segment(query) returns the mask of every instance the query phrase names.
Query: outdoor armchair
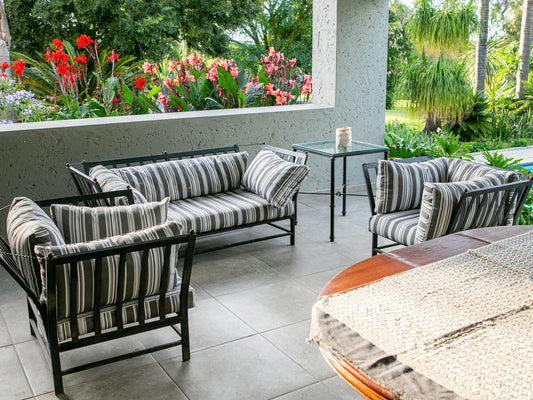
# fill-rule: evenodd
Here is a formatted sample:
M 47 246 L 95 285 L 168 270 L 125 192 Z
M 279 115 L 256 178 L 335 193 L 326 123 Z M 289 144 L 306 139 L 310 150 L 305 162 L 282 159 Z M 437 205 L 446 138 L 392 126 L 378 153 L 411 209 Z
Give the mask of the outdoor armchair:
M 63 376 L 94 367 L 178 345 L 182 345 L 182 357 L 185 362 L 190 358 L 188 319 L 188 308 L 193 305 L 193 290 L 189 287 L 195 239 L 195 233 L 182 234 L 183 227 L 174 221 L 165 222 L 168 201 L 143 205 L 92 208 L 71 206 L 85 202 L 114 201 L 118 198 L 133 199 L 130 190 L 34 202 L 24 197 L 14 198 L 8 216 L 8 239 L 0 239 L 0 263 L 26 292 L 31 333 L 36 336 L 51 366 L 56 396 L 63 393 Z M 175 341 L 67 369 L 62 369 L 60 353 L 163 327 L 172 327 L 181 338 Z M 185 244 L 183 267 L 178 275 L 178 248 Z M 54 220 L 40 208 L 49 206 Z M 70 241 L 82 236 L 92 239 L 80 242 Z M 121 230 L 127 230 L 121 234 L 109 236 Z
M 382 249 L 400 244 L 407 246 L 449 234 L 475 228 L 515 224 L 532 185 L 532 180 L 527 175 L 460 159 L 443 157 L 438 159 L 420 158 L 397 160 L 381 160 L 376 163 L 363 164 L 363 169 L 371 213 L 369 221 L 369 230 L 372 234 L 372 256 L 382 251 Z M 393 242 L 379 247 L 378 241 L 379 235 Z M 376 183 L 376 193 L 374 197 L 373 184 Z M 371 179 L 371 174 L 375 174 L 375 180 Z

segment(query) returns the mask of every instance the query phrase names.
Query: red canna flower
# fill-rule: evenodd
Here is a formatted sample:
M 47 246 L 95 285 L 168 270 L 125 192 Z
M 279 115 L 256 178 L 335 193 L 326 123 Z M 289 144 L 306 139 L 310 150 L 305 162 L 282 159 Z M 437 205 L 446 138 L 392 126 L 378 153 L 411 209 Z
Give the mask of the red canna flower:
M 111 102 L 111 104 L 116 104 L 117 103 L 117 99 L 118 98 L 114 97 Z
M 114 49 L 113 49 L 110 56 L 108 57 L 107 58 L 108 62 L 112 62 L 120 60 L 119 59 L 119 55 L 114 52 Z
M 19 76 L 19 77 L 23 75 L 24 68 L 25 64 L 25 62 L 19 59 L 13 63 L 11 67 L 15 75 Z
M 142 76 L 138 78 L 134 83 L 137 87 L 139 90 L 143 90 L 144 86 L 144 85 L 146 82 L 146 80 L 144 76 Z
M 67 75 L 70 71 L 68 64 L 64 63 L 60 63 L 59 65 L 58 63 L 57 70 L 58 74 L 63 75 Z
M 85 54 L 81 54 L 80 56 L 74 57 L 74 61 L 79 64 L 86 64 L 87 60 Z
M 76 44 L 79 50 L 80 49 L 86 49 L 90 44 L 94 43 L 94 39 L 93 41 L 89 36 L 81 34 L 79 38 L 76 39 Z
M 54 39 L 52 44 L 55 49 L 58 50 L 62 50 L 64 47 L 63 42 L 57 39 Z
M 8 62 L 4 62 L 0 64 L 0 70 L 1 68 L 2 72 L 4 72 L 10 67 Z

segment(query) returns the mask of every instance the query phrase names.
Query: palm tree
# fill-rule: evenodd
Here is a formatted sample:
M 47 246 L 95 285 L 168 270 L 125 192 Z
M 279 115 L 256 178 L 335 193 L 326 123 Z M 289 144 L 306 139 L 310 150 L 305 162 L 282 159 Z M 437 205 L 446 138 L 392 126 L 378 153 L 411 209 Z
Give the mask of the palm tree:
M 480 26 L 478 38 L 476 46 L 475 76 L 475 92 L 484 95 L 486 74 L 487 54 L 488 23 L 489 17 L 490 0 L 479 0 L 478 14 L 478 18 Z
M 3 0 L 0 3 L 0 63 L 6 62 L 10 64 L 10 48 L 11 40 L 8 23 L 6 15 L 4 8 Z M 11 77 L 11 70 L 7 69 L 6 73 Z
M 517 72 L 516 98 L 521 98 L 523 92 L 528 81 L 528 77 L 530 60 L 533 38 L 533 0 L 524 0 L 521 29 L 519 53 L 519 68 Z

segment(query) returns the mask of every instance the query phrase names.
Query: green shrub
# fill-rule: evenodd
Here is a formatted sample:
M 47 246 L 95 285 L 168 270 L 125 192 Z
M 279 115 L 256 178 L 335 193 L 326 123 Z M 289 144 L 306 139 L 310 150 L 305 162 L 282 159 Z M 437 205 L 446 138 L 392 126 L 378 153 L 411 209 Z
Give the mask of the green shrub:
M 392 158 L 408 158 L 421 156 L 430 154 L 435 145 L 432 139 L 425 134 L 420 132 L 417 128 L 412 127 L 402 123 L 394 122 L 385 123 L 385 144 L 389 149 L 389 156 Z

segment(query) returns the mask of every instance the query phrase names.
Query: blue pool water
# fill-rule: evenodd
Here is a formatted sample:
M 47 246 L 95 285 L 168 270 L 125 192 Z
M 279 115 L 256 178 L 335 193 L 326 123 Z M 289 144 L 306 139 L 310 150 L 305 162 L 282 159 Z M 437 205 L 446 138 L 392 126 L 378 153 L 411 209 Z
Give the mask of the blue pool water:
M 533 172 L 533 163 L 531 163 L 522 165 L 521 166 Z

